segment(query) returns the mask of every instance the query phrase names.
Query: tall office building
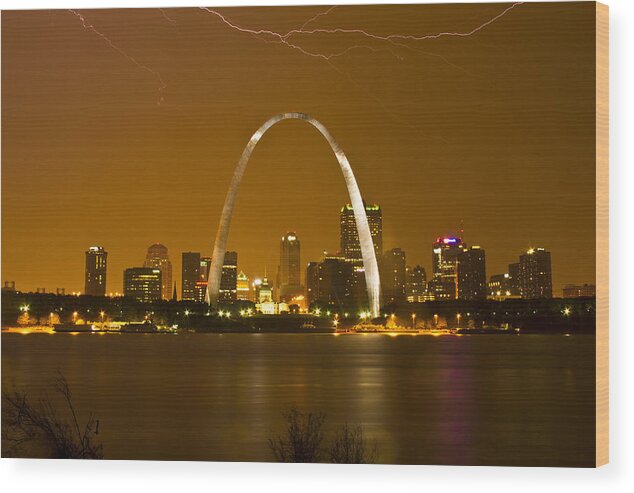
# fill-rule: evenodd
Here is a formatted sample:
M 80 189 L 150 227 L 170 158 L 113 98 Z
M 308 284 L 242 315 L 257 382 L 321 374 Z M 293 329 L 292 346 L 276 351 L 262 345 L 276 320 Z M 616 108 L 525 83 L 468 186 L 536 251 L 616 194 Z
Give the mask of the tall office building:
M 551 260 L 551 254 L 543 248 L 531 248 L 524 254 L 520 256 L 519 267 L 519 283 L 521 296 L 525 299 L 552 298 L 552 283 Z
M 140 267 L 136 268 L 129 268 L 124 271 L 124 296 L 135 299 L 142 302 L 151 302 L 160 300 L 162 295 L 162 274 L 160 269 L 145 267 Z
M 162 299 L 169 300 L 172 294 L 171 292 L 172 286 L 172 265 L 168 253 L 168 249 L 163 245 L 159 243 L 155 243 L 149 247 L 146 256 L 144 267 L 157 268 L 161 270 L 162 278 Z
M 277 281 L 279 302 L 288 302 L 294 297 L 302 293 L 300 263 L 300 242 L 297 236 L 294 232 L 289 232 L 282 237 L 280 245 L 280 260 Z
M 508 268 L 509 282 L 508 286 L 512 296 L 520 296 L 520 281 L 519 283 L 520 275 L 520 266 L 519 262 L 509 264 Z
M 199 265 L 198 276 L 195 286 L 195 300 L 201 303 L 205 301 L 205 297 L 207 288 L 209 272 L 211 264 L 211 257 L 200 257 Z
M 318 300 L 319 280 L 319 262 L 309 262 L 307 266 L 306 273 L 306 300 L 308 307 L 312 304 Z
M 465 247 L 459 237 L 438 237 L 432 246 L 432 278 L 429 283 L 430 290 L 435 300 L 439 300 L 456 299 L 458 294 L 457 271 L 457 263 L 458 255 Z
M 93 296 L 105 296 L 106 290 L 107 253 L 102 246 L 91 246 L 85 253 L 85 294 Z
M 232 301 L 237 300 L 237 276 L 238 254 L 234 251 L 227 251 L 225 254 L 224 260 L 222 268 L 221 279 L 219 293 L 219 300 Z
M 422 266 L 416 265 L 415 267 L 406 267 L 406 297 L 408 302 L 416 303 L 426 301 L 427 281 L 426 271 Z
M 309 296 L 310 302 L 317 302 L 331 305 L 339 310 L 348 305 L 354 301 L 350 293 L 351 285 L 350 280 L 353 275 L 353 264 L 343 257 L 339 256 L 326 256 L 320 263 L 310 263 L 307 272 L 307 283 L 309 287 Z
M 348 204 L 342 207 L 340 215 L 340 246 L 341 254 L 348 260 L 356 264 L 362 265 L 362 257 L 360 244 L 352 205 Z M 371 205 L 365 204 L 365 210 L 377 259 L 381 257 L 383 251 L 382 230 L 382 212 L 380 206 L 375 204 Z
M 402 302 L 406 300 L 406 282 L 407 278 L 406 271 L 406 259 L 405 252 L 399 248 L 394 248 L 384 253 L 381 264 L 381 284 L 384 303 Z
M 201 258 L 199 252 L 182 252 L 182 269 L 181 292 L 181 300 L 186 301 L 193 301 L 197 300 L 196 284 L 200 278 L 200 264 Z
M 485 251 L 478 246 L 474 246 L 464 249 L 458 253 L 457 262 L 457 270 L 458 298 L 462 300 L 486 300 L 487 294 Z
M 249 279 L 243 271 L 240 271 L 237 276 L 236 286 L 237 294 L 237 299 L 245 301 L 250 300 L 250 290 Z

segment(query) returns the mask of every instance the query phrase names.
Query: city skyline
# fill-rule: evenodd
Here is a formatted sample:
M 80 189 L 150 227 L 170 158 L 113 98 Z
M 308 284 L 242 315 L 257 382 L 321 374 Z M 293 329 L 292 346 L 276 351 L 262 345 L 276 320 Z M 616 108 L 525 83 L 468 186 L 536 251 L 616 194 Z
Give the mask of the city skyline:
M 401 247 L 382 251 L 382 214 L 379 204 L 365 205 L 370 215 L 370 223 L 381 275 L 381 304 L 458 299 L 467 300 L 504 299 L 509 297 L 538 298 L 560 297 L 553 292 L 551 253 L 542 247 L 531 248 L 519 255 L 518 262 L 509 263 L 503 272 L 494 274 L 486 270 L 485 250 L 480 245 L 468 245 L 458 237 L 437 237 L 432 246 L 432 277 L 427 283 L 425 266 L 411 263 Z M 359 264 L 358 237 L 351 233 L 349 205 L 344 205 L 341 210 L 340 250 L 334 253 L 324 252 L 319 261 L 310 260 L 301 266 L 300 237 L 294 232 L 288 232 L 281 237 L 276 283 L 272 283 L 274 301 L 290 303 L 295 295 L 307 300 L 306 309 L 312 302 L 319 301 L 319 288 L 314 276 L 331 262 L 331 267 L 341 271 L 337 276 L 345 285 L 344 290 L 353 302 L 363 307 L 366 303 L 362 276 L 356 273 Z M 252 291 L 256 289 L 256 284 L 266 278 L 266 265 L 263 276 L 256 274 L 246 275 L 238 263 L 238 252 L 227 251 L 222 266 L 220 301 L 253 300 Z M 211 258 L 202 256 L 200 252 L 182 252 L 181 300 L 204 301 Z M 86 291 L 82 294 L 121 296 L 119 292 L 108 291 L 105 282 L 107 252 L 103 246 L 91 246 L 86 252 L 85 275 L 87 290 L 95 272 L 95 264 L 101 266 L 99 292 Z M 160 271 L 171 278 L 171 266 L 167 247 L 156 243 L 149 246 L 144 267 Z M 595 285 L 585 283 L 581 285 L 566 284 L 562 290 L 563 297 L 588 296 Z M 177 299 L 177 295 L 165 292 L 165 280 L 159 295 L 151 297 L 153 301 Z M 123 295 L 129 292 L 128 271 L 139 270 L 139 266 L 124 269 Z M 148 260 L 153 255 L 167 262 L 167 270 L 159 265 L 148 265 Z M 14 281 L 5 281 L 4 286 L 16 290 Z M 346 273 L 336 266 L 339 262 L 347 264 Z M 64 294 L 65 288 L 55 288 L 58 294 Z M 177 282 L 173 283 L 173 293 L 177 293 Z M 36 292 L 44 292 L 46 288 L 38 288 Z
M 434 273 L 434 263 L 430 263 L 431 269 L 423 262 L 412 261 L 408 254 L 398 247 L 379 252 L 379 265 L 381 273 L 381 287 L 384 297 L 388 291 L 390 297 L 395 301 L 408 299 L 405 281 L 409 274 L 405 269 L 422 267 L 424 272 Z M 181 284 L 174 280 L 169 290 L 165 290 L 166 285 L 163 279 L 160 299 L 169 300 L 173 299 L 173 289 L 179 293 L 179 299 L 199 301 L 204 301 L 204 294 L 206 283 L 205 279 L 209 274 L 209 266 L 211 262 L 211 257 L 204 257 L 201 252 L 182 252 L 182 260 L 181 266 L 185 265 L 185 257 L 192 257 L 193 266 L 187 269 L 196 271 L 192 275 L 187 274 L 188 270 L 181 267 Z M 522 259 L 536 257 L 546 249 L 542 247 L 532 247 L 519 253 L 498 272 L 493 272 L 484 267 L 484 258 L 485 250 L 479 245 L 468 245 L 457 237 L 438 237 L 431 245 L 432 257 L 437 257 L 437 245 L 443 240 L 454 240 L 460 245 L 460 250 L 456 252 L 452 262 L 468 253 L 482 252 L 482 274 L 478 284 L 485 287 L 484 296 L 492 295 L 486 288 L 490 282 L 500 282 L 501 276 L 507 276 L 512 271 L 514 266 L 519 269 Z M 93 269 L 91 260 L 97 252 L 105 258 L 110 252 L 102 245 L 89 247 L 85 254 L 86 261 L 83 273 L 86 285 L 85 290 L 69 290 L 63 286 L 52 288 L 38 286 L 35 290 L 21 289 L 15 280 L 3 280 L 4 285 L 11 284 L 17 291 L 30 292 L 39 292 L 43 290 L 50 293 L 57 291 L 69 294 L 88 294 L 100 296 L 122 295 L 125 291 L 125 281 L 121 285 L 121 289 L 113 289 L 105 281 L 100 285 L 98 293 L 87 291 L 89 280 L 92 275 Z M 223 266 L 223 274 L 222 278 L 224 283 L 227 267 L 231 267 L 232 284 L 236 286 L 240 274 L 245 274 L 250 281 L 261 280 L 267 277 L 266 265 L 253 271 L 248 271 L 237 262 L 238 251 L 228 251 Z M 386 276 L 384 265 L 388 257 L 396 252 L 403 257 L 403 270 L 402 274 L 404 282 L 402 296 L 393 296 L 394 284 Z M 296 294 L 305 294 L 307 276 L 306 269 L 312 264 L 318 263 L 324 259 L 337 257 L 346 258 L 345 249 L 331 252 L 323 250 L 321 256 L 299 264 L 299 283 L 294 285 Z M 594 280 L 590 281 L 581 280 L 567 283 L 558 290 L 554 288 L 554 275 L 550 267 L 551 259 L 551 251 L 545 251 L 548 257 L 550 280 L 547 296 L 557 297 L 568 288 L 578 288 L 582 286 L 594 286 Z M 298 251 L 295 255 L 299 258 L 299 238 L 295 232 L 287 232 L 282 238 L 277 268 L 279 279 L 281 265 L 288 254 L 285 248 L 285 244 L 291 237 L 293 242 L 297 244 Z M 172 264 L 168 256 L 168 250 L 163 244 L 154 243 L 147 248 L 147 256 L 154 249 L 159 247 L 169 265 L 168 277 L 172 279 Z M 148 265 L 148 256 L 144 263 L 138 265 L 125 267 L 122 271 L 146 267 L 161 269 L 158 265 Z M 434 274 L 429 279 L 429 293 L 439 290 L 434 285 Z M 456 279 L 460 277 L 458 267 L 453 265 L 450 276 Z M 272 285 L 276 291 L 275 298 L 281 295 L 279 289 L 283 284 L 271 281 Z M 239 300 L 235 291 L 233 295 L 221 297 L 223 301 Z M 450 279 L 451 289 L 458 296 L 458 283 Z M 346 233 L 342 226 L 340 242 L 343 248 Z M 442 295 L 443 289 L 437 299 L 451 299 L 451 296 Z M 111 283 L 114 275 L 111 271 L 107 276 Z M 102 269 L 106 270 L 106 261 L 101 261 Z M 520 278 L 518 271 L 511 278 Z M 192 277 L 188 285 L 185 280 L 188 277 Z M 382 299 L 383 304 L 387 301 Z M 489 260 L 487 255 L 487 264 Z
M 592 6 L 523 4 L 516 7 L 472 37 L 440 39 L 396 49 L 402 61 L 385 51 L 358 50 L 332 61 L 337 71 L 318 59 L 228 28 L 217 16 L 197 9 L 170 9 L 170 18 L 196 35 L 185 38 L 155 10 L 82 11 L 85 19 L 135 56 L 159 70 L 167 84 L 158 105 L 154 79 L 111 48 L 69 11 L 7 12 L 3 15 L 3 42 L 18 47 L 4 56 L 3 89 L 2 278 L 23 290 L 66 288 L 66 292 L 82 291 L 81 259 L 72 253 L 103 244 L 110 253 L 108 291 L 122 291 L 120 271 L 140 263 L 147 246 L 160 240 L 173 252 L 173 271 L 181 270 L 179 253 L 192 250 L 209 254 L 231 172 L 249 135 L 267 118 L 284 110 L 307 111 L 325 124 L 347 153 L 366 201 L 380 203 L 385 214 L 384 249 L 403 248 L 410 264 L 428 266 L 428 245 L 435 236 L 457 233 L 464 222 L 464 241 L 487 249 L 487 271 L 503 273 L 516 254 L 535 246 L 546 246 L 553 255 L 554 292 L 559 293 L 566 284 L 594 283 L 594 84 L 581 76 L 594 68 L 593 36 L 586 34 L 595 21 Z M 347 197 L 335 159 L 317 132 L 296 122 L 283 122 L 264 137 L 245 176 L 227 248 L 241 252 L 240 267 L 251 274 L 277 265 L 279 234 L 295 230 L 301 235 L 304 260 L 318 260 L 322 250 L 337 251 L 338 209 Z M 314 25 L 375 25 L 388 16 L 402 28 L 432 33 L 450 29 L 468 31 L 501 13 L 502 5 L 479 5 L 339 7 Z M 280 29 L 300 25 L 324 8 L 302 7 L 283 9 L 221 9 L 239 25 Z M 157 32 L 156 42 L 148 44 L 116 28 L 131 25 Z M 570 27 L 542 40 L 548 22 L 561 22 Z M 187 80 L 177 76 L 184 64 L 196 65 L 198 74 Z M 303 75 L 289 82 L 281 69 L 290 63 Z M 25 203 L 25 189 L 39 200 Z M 532 69 L 539 59 L 539 74 Z

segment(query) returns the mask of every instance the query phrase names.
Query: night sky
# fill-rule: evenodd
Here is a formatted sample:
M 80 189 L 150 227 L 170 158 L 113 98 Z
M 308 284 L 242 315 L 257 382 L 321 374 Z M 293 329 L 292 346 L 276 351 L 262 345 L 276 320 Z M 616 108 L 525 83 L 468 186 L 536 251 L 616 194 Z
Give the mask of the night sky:
M 486 248 L 488 276 L 503 272 L 526 248 L 540 246 L 552 251 L 555 296 L 566 283 L 593 283 L 595 276 L 594 3 L 520 4 L 485 26 L 511 4 L 338 7 L 308 24 L 304 29 L 360 29 L 377 35 L 459 33 L 472 35 L 445 35 L 421 40 L 372 38 L 362 33 L 301 33 L 286 39 L 307 52 L 327 55 L 362 45 L 330 59 L 303 53 L 269 34 L 256 35 L 233 28 L 212 13 L 197 9 L 80 10 L 87 27 L 69 10 L 2 12 L 2 280 L 15 280 L 17 290 L 64 287 L 67 293 L 84 288 L 84 252 L 90 245 L 103 245 L 109 253 L 107 292 L 122 290 L 122 269 L 142 265 L 148 245 L 158 241 L 168 246 L 180 295 L 181 251 L 198 251 L 210 256 L 220 213 L 233 169 L 252 133 L 269 117 L 288 110 L 308 113 L 324 123 L 348 155 L 365 200 L 383 207 L 384 248 L 403 247 L 410 265 L 419 263 L 431 271 L 431 244 L 436 236 L 457 232 L 464 221 L 465 242 Z M 242 185 L 227 248 L 239 252 L 239 268 L 252 277 L 277 271 L 280 236 L 294 230 L 301 240 L 303 265 L 339 248 L 339 209 L 349 199 L 339 167 L 326 142 L 314 128 L 300 121 L 285 121 L 271 129 L 256 148 Z M 215 9 L 236 26 L 287 33 L 328 8 L 319 7 Z

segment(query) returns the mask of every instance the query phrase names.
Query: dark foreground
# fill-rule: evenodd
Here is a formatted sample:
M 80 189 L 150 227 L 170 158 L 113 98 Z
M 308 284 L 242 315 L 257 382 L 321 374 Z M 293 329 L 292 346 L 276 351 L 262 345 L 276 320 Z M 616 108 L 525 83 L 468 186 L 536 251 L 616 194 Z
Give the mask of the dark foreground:
M 100 433 L 105 459 L 127 459 L 265 461 L 273 459 L 266 440 L 284 430 L 281 414 L 294 405 L 306 411 L 325 412 L 332 427 L 348 422 L 362 425 L 368 437 L 377 441 L 379 463 L 545 466 L 592 466 L 594 462 L 594 336 L 511 336 L 425 337 L 373 335 L 360 336 L 251 334 L 128 335 L 106 334 L 2 334 L 2 387 L 20 388 L 32 395 L 47 392 L 58 368 L 63 372 L 73 390 L 75 403 L 83 411 L 93 411 L 100 422 Z

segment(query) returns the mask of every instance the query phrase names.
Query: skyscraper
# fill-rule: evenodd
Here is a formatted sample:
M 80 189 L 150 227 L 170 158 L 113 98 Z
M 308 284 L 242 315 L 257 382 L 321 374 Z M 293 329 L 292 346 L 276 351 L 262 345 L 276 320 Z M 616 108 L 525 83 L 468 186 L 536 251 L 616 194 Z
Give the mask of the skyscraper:
M 160 269 L 145 267 L 140 267 L 136 268 L 129 268 L 124 271 L 124 296 L 135 299 L 142 302 L 153 302 L 161 299 L 162 293 L 162 274 Z
M 519 282 L 520 276 L 520 266 L 519 262 L 509 264 L 508 268 L 509 280 L 509 288 L 511 292 L 511 296 L 520 296 L 520 280 Z
M 468 248 L 464 248 L 457 256 L 457 270 L 458 298 L 464 300 L 485 300 L 487 295 L 485 251 L 478 246 L 473 246 Z
M 456 299 L 458 294 L 457 283 L 457 261 L 458 255 L 464 248 L 461 238 L 455 237 L 438 237 L 432 246 L 432 270 L 433 274 L 430 283 L 430 290 L 436 300 Z
M 552 298 L 552 283 L 551 260 L 551 254 L 543 248 L 531 248 L 524 254 L 520 256 L 519 269 L 519 283 L 521 296 L 525 299 L 548 298 Z
M 350 292 L 353 267 L 352 263 L 348 261 L 344 257 L 335 255 L 326 255 L 321 262 L 310 262 L 307 269 L 307 296 L 309 305 L 316 302 L 327 304 L 339 309 L 349 306 L 354 302 Z
M 144 263 L 144 267 L 156 268 L 161 270 L 162 278 L 162 299 L 168 300 L 171 296 L 172 280 L 172 265 L 168 255 L 168 249 L 163 245 L 159 243 L 155 243 L 148 248 L 146 258 Z
M 199 280 L 200 274 L 200 252 L 182 252 L 182 270 L 181 293 L 181 299 L 184 301 L 193 301 L 197 299 L 196 284 Z
M 399 248 L 394 248 L 384 253 L 381 264 L 381 284 L 383 292 L 383 303 L 402 302 L 406 300 L 406 259 L 405 252 Z
M 407 278 L 406 283 L 406 295 L 407 301 L 416 303 L 425 301 L 425 297 L 427 289 L 427 278 L 425 269 L 419 265 L 406 268 L 406 274 Z
M 302 292 L 301 282 L 300 259 L 300 242 L 297 236 L 294 232 L 289 232 L 282 237 L 280 245 L 280 260 L 277 281 L 279 302 L 287 302 Z
M 93 296 L 105 296 L 106 290 L 107 253 L 102 246 L 91 246 L 85 253 L 85 294 Z
M 307 266 L 306 273 L 306 301 L 309 308 L 312 303 L 317 301 L 318 297 L 319 283 L 319 262 L 309 262 Z
M 236 288 L 237 290 L 237 300 L 250 300 L 250 292 L 249 279 L 243 271 L 240 271 L 237 276 Z
M 201 303 L 205 301 L 205 297 L 208 281 L 209 271 L 211 264 L 211 257 L 200 257 L 199 265 L 198 276 L 195 286 L 195 300 Z
M 360 245 L 353 208 L 349 203 L 341 208 L 340 219 L 340 244 L 341 254 L 347 259 L 358 265 L 362 265 L 362 257 Z M 382 212 L 380 206 L 375 204 L 371 205 L 365 204 L 365 210 L 372 238 L 377 259 L 381 257 L 383 251 L 382 232 Z
M 219 294 L 219 299 L 226 301 L 233 301 L 237 299 L 237 276 L 238 254 L 234 251 L 227 251 L 225 254 L 222 270 Z M 208 268 L 207 270 L 207 275 L 205 278 L 205 289 L 208 275 Z

